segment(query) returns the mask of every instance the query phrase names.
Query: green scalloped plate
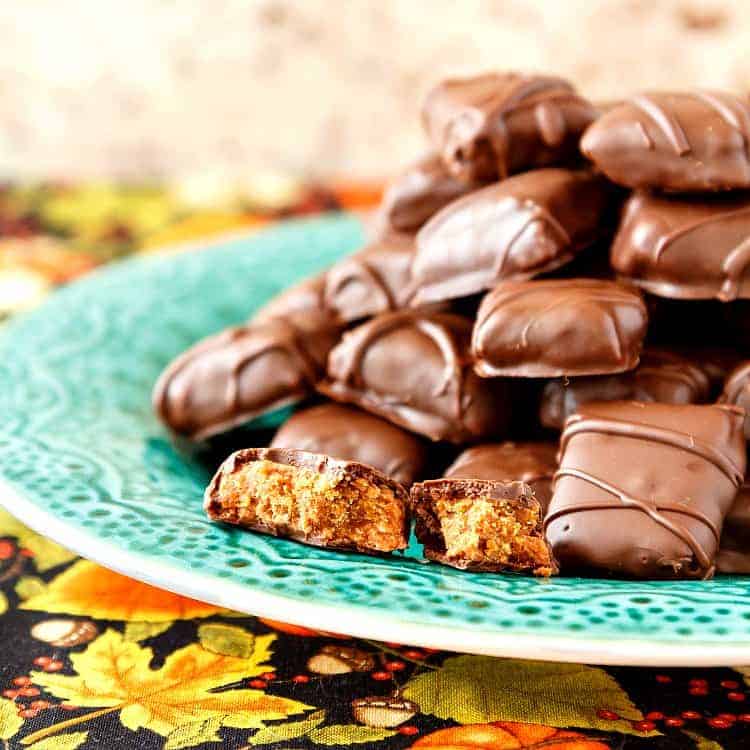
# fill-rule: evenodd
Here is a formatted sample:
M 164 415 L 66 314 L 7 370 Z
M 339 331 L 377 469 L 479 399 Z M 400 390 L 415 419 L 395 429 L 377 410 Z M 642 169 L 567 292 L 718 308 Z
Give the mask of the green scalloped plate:
M 197 252 L 142 257 L 109 267 L 53 295 L 40 309 L 7 325 L 0 340 L 0 501 L 26 524 L 103 565 L 161 587 L 225 607 L 293 623 L 365 637 L 467 652 L 591 663 L 659 665 L 722 665 L 750 663 L 750 578 L 721 577 L 709 582 L 633 582 L 578 578 L 536 579 L 514 575 L 469 574 L 421 561 L 416 553 L 383 558 L 338 554 L 210 523 L 202 511 L 202 491 L 209 477 L 203 464 L 176 449 L 150 409 L 150 391 L 159 372 L 172 357 L 200 338 L 242 320 L 280 289 L 330 264 L 362 241 L 361 225 L 348 215 L 285 223 L 265 233 L 216 242 Z

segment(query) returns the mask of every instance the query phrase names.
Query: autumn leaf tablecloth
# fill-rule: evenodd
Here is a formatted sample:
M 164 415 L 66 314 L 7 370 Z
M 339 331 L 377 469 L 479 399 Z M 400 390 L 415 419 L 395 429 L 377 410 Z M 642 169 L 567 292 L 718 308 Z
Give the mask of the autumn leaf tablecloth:
M 555 664 L 444 653 L 405 644 L 363 641 L 233 613 L 147 586 L 76 557 L 0 510 L 0 749 L 25 748 L 44 750 L 223 748 L 326 748 L 466 750 L 550 749 L 555 750 L 715 749 L 750 748 L 750 669 L 668 669 L 600 668 L 577 664 Z M 236 230 L 253 229 L 281 217 L 342 208 L 368 209 L 378 200 L 378 186 L 342 184 L 313 187 L 277 177 L 230 186 L 221 181 L 197 180 L 174 186 L 135 186 L 44 184 L 0 187 L 0 318 L 39 303 L 48 291 L 115 257 Z

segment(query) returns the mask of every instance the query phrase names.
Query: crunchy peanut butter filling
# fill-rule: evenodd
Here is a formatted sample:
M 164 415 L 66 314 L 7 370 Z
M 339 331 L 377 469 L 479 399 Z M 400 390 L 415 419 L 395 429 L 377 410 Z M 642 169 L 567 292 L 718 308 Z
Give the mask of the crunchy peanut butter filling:
M 272 528 L 285 535 L 299 537 L 332 546 L 353 546 L 380 551 L 389 551 L 403 547 L 404 508 L 391 489 L 351 475 L 344 471 L 324 473 L 261 459 L 248 464 L 222 478 L 219 493 L 222 508 L 235 512 L 239 525 Z
M 433 506 L 439 520 L 446 551 L 446 557 L 478 564 L 493 564 L 534 568 L 538 574 L 549 575 L 552 569 L 552 563 L 547 545 L 537 532 L 540 520 L 538 508 L 522 506 L 501 500 L 486 498 L 467 498 L 456 500 L 437 498 Z

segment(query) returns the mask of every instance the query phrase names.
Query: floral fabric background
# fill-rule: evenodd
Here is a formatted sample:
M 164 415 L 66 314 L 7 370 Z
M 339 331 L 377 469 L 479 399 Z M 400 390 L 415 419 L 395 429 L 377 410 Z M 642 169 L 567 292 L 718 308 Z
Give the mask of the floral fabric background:
M 68 750 L 102 748 L 271 748 L 275 750 L 336 747 L 450 750 L 510 750 L 532 748 L 560 750 L 651 749 L 731 750 L 750 746 L 750 669 L 637 669 L 534 662 L 444 653 L 403 644 L 358 640 L 233 613 L 147 586 L 76 557 L 0 510 L 0 749 Z M 344 208 L 367 209 L 378 200 L 377 185 L 308 186 L 277 179 L 240 193 L 212 184 L 190 183 L 175 188 L 50 185 L 0 189 L 0 316 L 38 304 L 49 290 L 111 259 L 168 245 L 180 250 L 212 234 L 252 230 L 280 217 Z

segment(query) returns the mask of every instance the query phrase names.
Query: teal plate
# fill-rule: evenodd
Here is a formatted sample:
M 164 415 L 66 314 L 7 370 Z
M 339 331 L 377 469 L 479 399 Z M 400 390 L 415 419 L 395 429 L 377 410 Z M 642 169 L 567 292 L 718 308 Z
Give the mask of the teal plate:
M 200 338 L 242 320 L 281 288 L 326 266 L 362 242 L 361 226 L 353 217 L 339 216 L 287 223 L 262 234 L 219 242 L 198 252 L 144 257 L 109 267 L 53 295 L 39 310 L 7 325 L 0 343 L 0 501 L 26 524 L 106 566 L 161 587 L 236 610 L 352 635 L 453 650 L 532 658 L 614 664 L 730 665 L 750 662 L 750 578 L 722 577 L 710 582 L 633 582 L 578 578 L 536 579 L 514 575 L 468 574 L 418 560 L 418 553 L 379 558 L 334 553 L 211 523 L 204 517 L 201 500 L 208 470 L 176 449 L 150 409 L 150 390 L 161 369 L 174 356 Z

